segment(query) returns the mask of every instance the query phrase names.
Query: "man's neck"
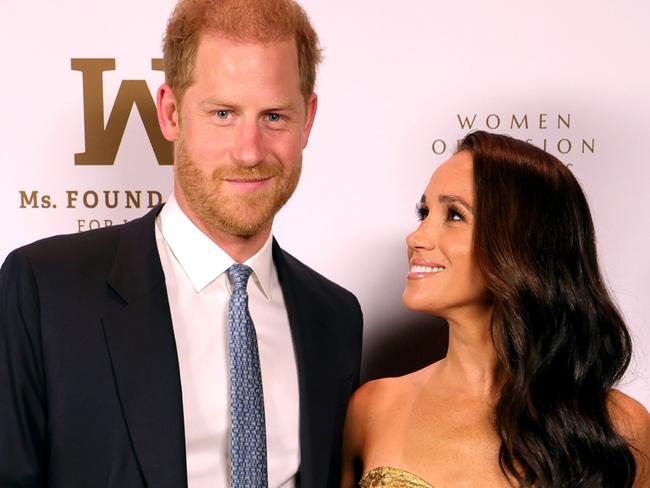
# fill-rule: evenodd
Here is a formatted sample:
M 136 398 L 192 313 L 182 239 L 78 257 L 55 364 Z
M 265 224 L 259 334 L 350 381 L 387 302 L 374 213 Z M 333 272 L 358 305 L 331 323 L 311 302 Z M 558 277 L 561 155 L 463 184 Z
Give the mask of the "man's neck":
M 225 231 L 213 228 L 205 224 L 192 210 L 184 199 L 175 193 L 176 200 L 182 212 L 206 235 L 231 257 L 238 263 L 243 263 L 258 252 L 265 244 L 271 232 L 272 226 L 272 219 L 267 223 L 255 234 L 251 236 L 239 236 L 230 234 Z
M 271 223 L 253 236 L 247 237 L 235 236 L 219 231 L 213 231 L 199 227 L 206 235 L 238 263 L 243 263 L 258 252 L 265 244 L 271 232 Z

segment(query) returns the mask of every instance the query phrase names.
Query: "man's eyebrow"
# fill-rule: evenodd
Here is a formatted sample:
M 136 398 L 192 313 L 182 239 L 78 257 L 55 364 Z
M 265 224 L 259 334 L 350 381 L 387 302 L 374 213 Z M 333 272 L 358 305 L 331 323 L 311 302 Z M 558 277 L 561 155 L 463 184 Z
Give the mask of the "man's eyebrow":
M 426 206 L 426 195 L 424 194 L 421 196 L 420 203 L 422 206 Z
M 221 100 L 214 98 L 208 98 L 203 100 L 199 103 L 202 105 L 208 105 L 221 106 L 230 108 L 235 107 L 235 106 L 222 100 Z
M 468 204 L 465 200 L 458 196 L 454 195 L 439 195 L 438 199 L 439 203 L 444 204 L 459 204 L 465 208 L 473 214 L 473 210 L 472 206 Z
M 200 102 L 202 106 L 216 106 L 225 108 L 238 110 L 239 106 L 216 98 L 207 98 Z M 271 106 L 263 110 L 264 113 L 281 112 L 298 112 L 290 103 L 279 103 Z

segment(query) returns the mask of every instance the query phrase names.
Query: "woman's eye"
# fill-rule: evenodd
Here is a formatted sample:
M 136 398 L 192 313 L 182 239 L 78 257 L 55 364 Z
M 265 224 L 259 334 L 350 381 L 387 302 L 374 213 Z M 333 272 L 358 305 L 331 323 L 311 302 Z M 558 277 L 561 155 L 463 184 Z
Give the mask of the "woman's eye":
M 463 221 L 464 219 L 463 215 L 459 211 L 452 207 L 449 207 L 447 211 L 447 220 L 450 221 Z
M 422 202 L 418 202 L 416 205 L 416 215 L 419 221 L 421 222 L 421 221 L 425 220 L 429 213 L 429 209 Z

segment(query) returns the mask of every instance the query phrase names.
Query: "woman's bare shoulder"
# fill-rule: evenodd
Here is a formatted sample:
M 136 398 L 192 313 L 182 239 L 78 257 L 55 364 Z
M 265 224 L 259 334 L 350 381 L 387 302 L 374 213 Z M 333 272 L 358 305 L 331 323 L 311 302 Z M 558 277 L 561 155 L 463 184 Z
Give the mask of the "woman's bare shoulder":
M 345 436 L 344 449 L 351 453 L 357 453 L 361 451 L 368 433 L 383 431 L 385 426 L 393 423 L 407 405 L 423 382 L 423 376 L 427 374 L 427 370 L 434 365 L 403 376 L 381 378 L 366 382 L 355 391 L 350 400 L 348 407 L 345 425 Z
M 650 456 L 650 414 L 646 408 L 639 402 L 633 398 L 618 390 L 612 390 L 609 395 L 608 400 L 608 409 L 616 430 L 631 444 L 641 450 Z
M 401 395 L 407 386 L 404 381 L 404 377 L 388 377 L 373 380 L 366 382 L 355 391 L 350 401 L 349 411 L 354 417 L 361 416 L 365 417 L 379 412 Z
M 419 370 L 399 377 L 389 377 L 377 379 L 367 382 L 357 389 L 350 402 L 350 409 L 353 414 L 361 414 L 365 416 L 381 415 L 386 412 L 390 413 L 392 409 L 401 405 L 410 398 L 412 398 L 414 393 L 426 383 L 431 374 L 437 367 L 437 362 Z
M 629 444 L 636 463 L 636 477 L 634 487 L 650 487 L 650 413 L 642 404 L 633 398 L 617 390 L 611 390 L 608 399 L 608 409 L 615 429 Z
M 392 398 L 395 398 L 400 384 L 397 378 L 383 378 L 366 382 L 355 391 L 348 404 L 344 430 L 343 452 L 344 468 L 344 479 L 350 480 L 354 479 L 353 471 L 354 460 L 362 456 L 368 435 L 373 433 L 382 423 L 386 417 Z

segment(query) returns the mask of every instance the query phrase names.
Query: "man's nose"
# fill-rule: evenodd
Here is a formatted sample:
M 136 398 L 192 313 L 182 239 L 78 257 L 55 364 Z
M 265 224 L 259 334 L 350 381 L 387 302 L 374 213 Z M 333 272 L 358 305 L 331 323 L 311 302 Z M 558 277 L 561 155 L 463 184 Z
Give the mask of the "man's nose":
M 232 153 L 232 157 L 235 163 L 241 166 L 248 167 L 254 167 L 261 163 L 266 158 L 266 151 L 264 143 L 262 130 L 255 120 L 250 122 L 242 123 L 237 129 L 237 134 L 234 147 Z

